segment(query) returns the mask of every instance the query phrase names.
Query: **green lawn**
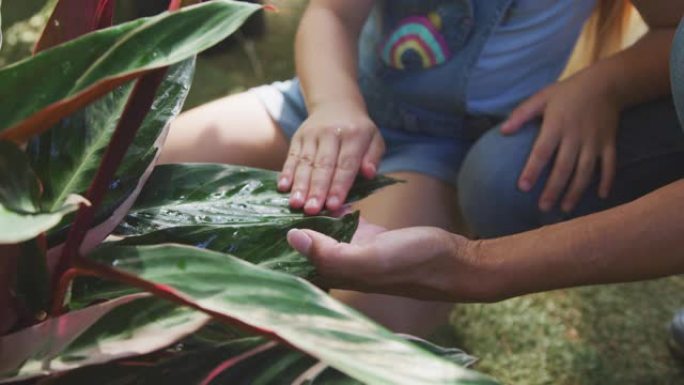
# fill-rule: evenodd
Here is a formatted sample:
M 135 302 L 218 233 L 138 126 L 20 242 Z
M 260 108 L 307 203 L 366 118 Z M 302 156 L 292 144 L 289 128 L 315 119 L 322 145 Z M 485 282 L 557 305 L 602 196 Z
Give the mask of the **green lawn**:
M 456 343 L 481 359 L 476 369 L 490 374 L 508 384 L 535 385 L 629 385 L 633 384 L 654 385 L 684 384 L 684 371 L 670 355 L 666 347 L 668 335 L 667 327 L 674 311 L 684 305 L 684 278 L 678 277 L 651 282 L 592 287 L 526 296 L 491 305 L 457 305 L 452 315 L 451 324 L 456 335 Z

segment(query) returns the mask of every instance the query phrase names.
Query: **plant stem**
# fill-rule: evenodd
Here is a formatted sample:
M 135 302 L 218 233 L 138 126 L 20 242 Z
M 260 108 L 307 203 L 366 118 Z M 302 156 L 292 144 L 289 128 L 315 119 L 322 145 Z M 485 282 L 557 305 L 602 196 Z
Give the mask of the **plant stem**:
M 78 276 L 92 276 L 93 274 L 89 271 L 77 268 L 70 268 L 61 276 L 53 299 L 52 308 L 50 312 L 50 316 L 55 317 L 62 315 L 65 311 L 64 302 L 71 282 Z
M 74 260 L 80 255 L 80 247 L 94 219 L 96 211 L 101 204 L 108 190 L 110 184 L 129 147 L 135 138 L 138 130 L 147 114 L 151 108 L 158 88 L 165 77 L 167 68 L 163 68 L 149 72 L 138 80 L 125 108 L 121 118 L 104 155 L 96 175 L 86 194 L 86 198 L 90 202 L 89 206 L 81 204 L 68 234 L 62 254 L 57 264 L 55 276 L 59 277 L 70 268 L 75 266 Z M 60 305 L 53 302 L 53 309 Z

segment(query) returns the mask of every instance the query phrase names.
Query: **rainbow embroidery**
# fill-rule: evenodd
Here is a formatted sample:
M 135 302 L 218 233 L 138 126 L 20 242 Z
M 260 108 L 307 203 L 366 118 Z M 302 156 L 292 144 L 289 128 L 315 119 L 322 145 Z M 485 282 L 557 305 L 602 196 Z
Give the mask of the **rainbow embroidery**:
M 420 58 L 422 69 L 430 68 L 445 63 L 450 57 L 450 51 L 447 43 L 441 33 L 436 29 L 441 25 L 441 20 L 433 15 L 429 17 L 421 16 L 414 16 L 404 19 L 394 30 L 387 39 L 382 51 L 382 59 L 387 65 L 397 69 L 407 69 L 407 61 L 416 57 Z

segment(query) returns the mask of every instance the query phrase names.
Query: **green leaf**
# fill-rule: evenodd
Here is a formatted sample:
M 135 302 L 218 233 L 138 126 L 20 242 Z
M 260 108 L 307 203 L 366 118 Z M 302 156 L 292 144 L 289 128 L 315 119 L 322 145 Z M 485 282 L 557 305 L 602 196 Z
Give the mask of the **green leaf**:
M 199 309 L 230 321 L 249 326 L 263 333 L 272 334 L 329 365 L 364 383 L 373 384 L 496 384 L 492 380 L 463 368 L 407 342 L 333 299 L 314 286 L 301 279 L 255 266 L 228 255 L 185 246 L 164 245 L 153 247 L 103 247 L 89 257 L 94 260 L 156 284 L 192 303 Z
M 134 206 L 117 231 L 121 235 L 139 235 L 158 230 L 182 226 L 215 226 L 219 225 L 242 226 L 252 226 L 264 224 L 285 224 L 305 218 L 303 212 L 290 210 L 287 195 L 277 191 L 277 172 L 238 166 L 211 164 L 169 164 L 156 167 Z M 380 177 L 373 180 L 358 179 L 350 192 L 351 201 L 363 198 L 380 188 L 396 183 L 392 178 Z
M 174 12 L 137 20 L 94 32 L 64 44 L 42 52 L 33 57 L 0 70 L 0 138 L 22 141 L 51 127 L 64 117 L 70 115 L 85 105 L 147 71 L 168 66 L 189 58 L 221 41 L 237 29 L 247 17 L 261 7 L 254 4 L 224 0 L 214 0 Z
M 12 382 L 51 374 L 84 366 L 107 362 L 120 358 L 146 354 L 165 347 L 202 327 L 209 319 L 208 315 L 144 294 L 138 294 L 121 298 L 67 314 L 57 318 L 52 318 L 40 324 L 0 338 L 0 382 Z
M 103 98 L 61 122 L 57 127 L 33 139 L 29 147 L 29 153 L 32 163 L 44 184 L 44 193 L 40 203 L 45 210 L 51 210 L 61 205 L 70 194 L 85 194 L 96 173 L 133 88 L 133 84 L 129 84 L 114 91 Z M 146 117 L 134 141 L 128 150 L 121 164 L 105 198 L 96 215 L 96 222 L 100 223 L 107 219 L 135 190 L 141 183 L 141 179 L 156 157 L 159 150 L 164 133 L 170 122 L 180 111 L 188 93 L 194 72 L 195 60 L 191 58 L 172 67 L 157 93 L 153 107 Z M 50 244 L 53 245 L 63 240 L 70 224 L 70 217 L 50 234 Z M 105 236 L 109 231 L 102 231 Z
M 0 141 L 0 244 L 9 244 L 18 243 L 30 240 L 58 224 L 63 217 L 68 213 L 76 210 L 78 206 L 71 200 L 66 199 L 52 210 L 41 210 L 39 203 L 40 195 L 40 183 L 23 151 L 10 142 Z

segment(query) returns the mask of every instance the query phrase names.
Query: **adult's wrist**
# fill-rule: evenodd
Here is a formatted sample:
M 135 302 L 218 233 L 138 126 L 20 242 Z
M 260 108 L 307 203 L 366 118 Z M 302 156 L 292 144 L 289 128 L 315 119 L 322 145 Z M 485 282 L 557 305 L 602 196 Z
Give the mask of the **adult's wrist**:
M 454 285 L 452 289 L 454 300 L 458 302 L 479 302 L 486 303 L 497 302 L 509 298 L 506 269 L 503 259 L 498 250 L 500 249 L 495 243 L 500 240 L 472 240 L 453 234 L 452 244 L 453 258 L 457 259 L 456 269 L 465 270 L 468 276 L 464 276 L 463 271 L 457 271 L 452 275 L 459 278 L 460 282 L 453 282 Z

